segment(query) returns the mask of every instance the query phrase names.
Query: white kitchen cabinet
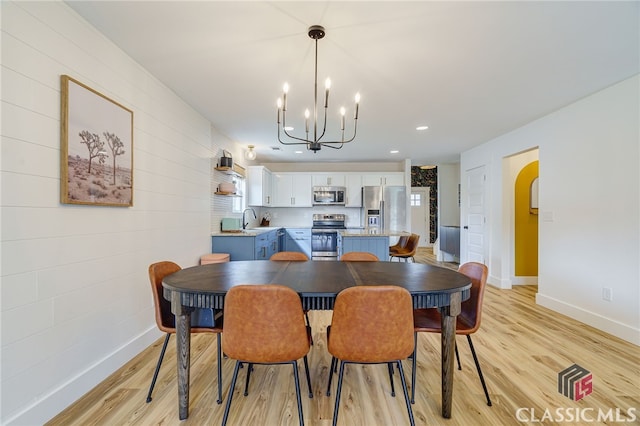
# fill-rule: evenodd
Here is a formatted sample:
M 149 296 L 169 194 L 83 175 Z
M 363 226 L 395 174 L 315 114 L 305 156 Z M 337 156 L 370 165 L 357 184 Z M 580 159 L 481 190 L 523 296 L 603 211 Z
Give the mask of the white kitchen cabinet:
M 297 173 L 272 173 L 272 179 L 273 207 L 312 207 L 312 179 L 311 174 Z
M 272 206 L 273 199 L 272 194 L 272 172 L 264 166 L 249 166 L 247 169 L 247 186 L 248 190 L 247 205 L 252 206 Z
M 313 186 L 346 186 L 345 174 L 341 173 L 314 173 L 312 178 Z
M 345 207 L 362 207 L 362 186 L 363 186 L 361 174 L 357 174 L 348 174 L 346 177 L 346 200 Z
M 366 173 L 362 174 L 362 186 L 392 186 L 405 185 L 404 178 L 404 173 L 400 172 L 390 172 L 386 173 Z

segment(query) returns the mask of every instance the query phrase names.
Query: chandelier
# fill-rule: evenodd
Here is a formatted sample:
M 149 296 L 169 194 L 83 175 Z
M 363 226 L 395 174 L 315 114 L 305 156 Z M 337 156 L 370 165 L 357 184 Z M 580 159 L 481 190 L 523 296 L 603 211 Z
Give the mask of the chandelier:
M 354 140 L 356 135 L 357 129 L 358 112 L 360 97 L 359 92 L 355 96 L 355 111 L 353 125 L 353 134 L 350 139 L 345 139 L 345 117 L 346 111 L 344 107 L 340 108 L 341 119 L 340 120 L 341 140 L 337 141 L 326 141 L 322 140 L 326 130 L 329 93 L 331 82 L 328 77 L 325 82 L 324 111 L 323 125 L 321 129 L 318 128 L 318 40 L 323 38 L 326 33 L 324 28 L 319 25 L 309 26 L 308 36 L 315 41 L 315 67 L 313 121 L 313 134 L 311 139 L 309 134 L 310 130 L 310 122 L 309 124 L 310 112 L 308 108 L 305 112 L 305 129 L 306 137 L 303 138 L 291 135 L 289 132 L 292 128 L 287 127 L 286 117 L 287 107 L 287 94 L 289 90 L 289 85 L 285 83 L 283 89 L 283 98 L 278 98 L 277 105 L 278 112 L 277 116 L 278 140 L 282 145 L 306 145 L 308 150 L 316 152 L 323 146 L 335 149 L 340 149 L 345 144 Z M 282 133 L 288 139 L 282 140 Z

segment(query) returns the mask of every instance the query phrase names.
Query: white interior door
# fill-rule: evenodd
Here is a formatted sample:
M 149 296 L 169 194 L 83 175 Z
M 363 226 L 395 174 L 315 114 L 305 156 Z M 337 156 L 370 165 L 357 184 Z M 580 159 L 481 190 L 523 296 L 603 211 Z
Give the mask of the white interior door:
M 485 167 L 482 166 L 466 171 L 465 176 L 467 191 L 465 199 L 465 221 L 461 235 L 462 244 L 466 250 L 466 258 L 465 262 L 472 261 L 485 264 L 485 249 L 487 238 L 486 233 L 485 198 L 485 188 L 486 182 Z
M 430 213 L 429 197 L 430 189 L 429 187 L 412 187 L 411 190 L 410 204 L 411 212 L 411 232 L 420 235 L 419 243 L 419 247 L 426 247 L 431 246 L 430 241 L 429 221 Z

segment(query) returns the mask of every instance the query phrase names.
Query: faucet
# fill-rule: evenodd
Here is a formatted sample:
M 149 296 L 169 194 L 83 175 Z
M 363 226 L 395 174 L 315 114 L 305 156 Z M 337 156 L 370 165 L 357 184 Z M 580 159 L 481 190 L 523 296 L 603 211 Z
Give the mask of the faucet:
M 258 218 L 257 217 L 254 209 L 250 208 L 248 208 L 244 210 L 242 214 L 242 229 L 244 230 L 246 229 L 246 225 L 248 225 L 248 222 L 245 223 L 245 212 L 249 210 L 253 213 L 254 219 Z

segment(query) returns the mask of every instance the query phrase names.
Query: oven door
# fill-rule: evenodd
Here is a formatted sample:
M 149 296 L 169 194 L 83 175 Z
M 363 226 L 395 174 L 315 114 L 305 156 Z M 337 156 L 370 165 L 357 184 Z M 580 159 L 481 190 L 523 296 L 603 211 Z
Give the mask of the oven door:
M 312 260 L 337 260 L 338 255 L 337 242 L 337 231 L 325 230 L 327 231 L 319 230 L 312 230 L 311 242 Z

